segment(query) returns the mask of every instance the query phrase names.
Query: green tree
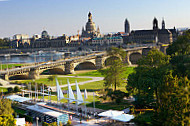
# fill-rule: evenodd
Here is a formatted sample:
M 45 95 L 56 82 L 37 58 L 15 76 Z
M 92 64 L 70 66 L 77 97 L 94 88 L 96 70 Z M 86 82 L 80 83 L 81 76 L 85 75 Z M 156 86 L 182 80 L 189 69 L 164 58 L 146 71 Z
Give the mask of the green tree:
M 172 70 L 167 74 L 169 75 L 165 75 L 164 79 L 164 83 L 161 89 L 162 91 L 162 93 L 160 95 L 161 102 L 160 103 L 157 110 L 154 115 L 152 123 L 153 125 L 158 126 L 162 125 L 165 126 L 186 126 L 190 125 L 190 82 L 187 77 L 178 78 L 177 76 L 173 76 L 172 74 L 173 74 Z
M 104 77 L 105 84 L 104 82 L 106 88 L 107 87 L 111 87 L 109 86 L 114 85 L 114 89 L 116 90 L 117 86 L 119 87 L 123 82 L 124 84 L 125 79 L 124 75 L 125 67 L 124 68 L 125 64 L 124 64 L 126 53 L 122 49 L 113 47 L 112 49 L 111 47 L 111 49 L 107 51 L 108 56 L 111 57 L 119 57 L 117 58 L 109 58 L 108 61 L 109 67 L 107 69 L 106 73 L 102 73 L 105 74 L 105 79 Z
M 11 107 L 11 100 L 7 99 L 0 99 L 0 115 L 5 116 L 12 115 L 14 111 Z
M 20 88 L 17 86 L 14 87 L 14 92 L 20 92 Z
M 53 82 L 55 78 L 55 76 L 48 76 L 47 80 L 48 78 L 48 81 L 51 81 L 53 83 Z M 52 85 L 53 85 L 54 84 L 52 84 Z
M 16 121 L 12 115 L 8 116 L 0 116 L 0 126 L 15 126 L 16 125 Z
M 14 91 L 12 87 L 9 87 L 8 89 L 8 93 L 12 93 Z
M 175 42 L 174 42 L 170 45 L 169 46 L 167 49 L 167 54 L 170 55 L 181 55 L 179 54 L 185 55 L 190 54 L 190 30 L 189 30 L 185 32 L 184 35 L 179 36 Z
M 154 96 L 156 96 L 156 103 L 159 103 L 159 89 L 162 84 L 163 79 L 162 78 L 170 67 L 168 67 L 169 61 L 169 56 L 165 55 L 160 51 L 159 51 L 156 49 L 151 49 L 153 50 L 149 51 L 148 55 L 142 58 L 138 63 L 138 67 L 135 68 L 135 72 L 129 75 L 128 80 L 128 84 L 126 87 L 127 90 L 132 93 L 136 93 L 137 95 L 138 103 L 138 107 L 147 106 L 148 106 L 154 102 Z
M 15 126 L 16 122 L 13 116 L 12 115 L 14 111 L 11 107 L 11 101 L 8 99 L 0 99 L 0 126 Z

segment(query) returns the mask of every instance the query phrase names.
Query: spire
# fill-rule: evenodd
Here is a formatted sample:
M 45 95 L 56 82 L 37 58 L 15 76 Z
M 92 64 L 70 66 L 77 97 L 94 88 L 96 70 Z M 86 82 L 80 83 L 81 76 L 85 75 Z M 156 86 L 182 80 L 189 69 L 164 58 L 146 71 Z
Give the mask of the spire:
M 99 35 L 100 33 L 100 29 L 98 25 L 97 32 Z
M 163 17 L 162 22 L 162 29 L 165 29 L 165 22 Z
M 156 17 L 154 17 L 153 24 L 153 30 L 157 30 L 158 28 L 158 19 L 157 21 Z
M 90 11 L 89 12 L 88 17 L 88 21 L 91 22 L 92 20 L 92 15 Z
M 130 32 L 130 25 L 126 17 L 124 26 L 125 32 L 125 33 L 129 34 Z

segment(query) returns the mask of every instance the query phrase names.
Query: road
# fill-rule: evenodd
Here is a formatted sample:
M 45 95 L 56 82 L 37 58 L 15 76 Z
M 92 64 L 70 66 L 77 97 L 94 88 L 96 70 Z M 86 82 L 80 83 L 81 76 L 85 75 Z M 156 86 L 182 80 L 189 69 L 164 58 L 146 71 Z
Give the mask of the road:
M 64 76 L 58 75 L 58 77 L 69 77 L 82 78 L 90 78 L 93 80 L 90 80 L 82 82 L 78 82 L 78 85 L 84 85 L 84 84 L 93 82 L 100 81 L 104 79 L 104 77 L 96 77 L 82 76 Z M 66 84 L 60 85 L 61 89 L 62 87 L 66 87 L 69 85 Z M 56 91 L 56 86 L 52 86 L 51 89 L 54 91 Z M 76 85 L 75 83 L 72 83 L 70 84 L 71 86 Z

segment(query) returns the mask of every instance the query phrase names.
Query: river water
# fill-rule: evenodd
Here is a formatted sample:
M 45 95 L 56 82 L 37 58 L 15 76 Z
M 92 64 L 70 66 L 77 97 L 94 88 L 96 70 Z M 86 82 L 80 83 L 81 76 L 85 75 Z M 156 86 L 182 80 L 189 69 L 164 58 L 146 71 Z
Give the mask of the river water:
M 35 54 L 27 56 L 15 56 L 11 57 L 13 56 L 4 57 L 0 57 L 0 65 L 1 63 L 3 64 L 18 63 L 29 63 L 46 62 L 52 60 L 50 61 L 54 60 L 53 61 L 60 59 L 64 57 L 63 54 L 59 53 L 52 53 L 50 54 L 42 54 L 44 55 L 40 54 Z

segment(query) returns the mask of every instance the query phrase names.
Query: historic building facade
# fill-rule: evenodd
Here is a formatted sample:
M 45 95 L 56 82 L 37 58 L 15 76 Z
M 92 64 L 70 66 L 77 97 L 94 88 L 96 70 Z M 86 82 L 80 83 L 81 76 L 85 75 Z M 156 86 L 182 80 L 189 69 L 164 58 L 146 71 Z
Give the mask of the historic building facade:
M 12 40 L 11 43 L 11 48 L 28 48 L 30 46 L 30 42 L 31 42 L 29 38 L 29 35 L 25 34 L 18 34 L 14 35 Z
M 83 26 L 82 30 L 82 34 L 81 37 L 85 38 L 92 37 L 90 38 L 95 37 L 99 37 L 100 35 L 100 31 L 99 26 L 96 30 L 96 26 L 92 19 L 92 15 L 89 11 L 88 18 L 88 22 L 86 24 L 85 30 Z
M 104 36 L 106 37 L 94 38 L 90 41 L 89 40 L 89 45 L 94 46 L 106 46 L 109 45 L 107 46 L 114 45 L 119 45 L 123 44 L 123 38 L 119 36 Z
M 124 38 L 125 43 L 130 43 L 128 42 L 135 43 L 145 43 L 149 42 L 160 43 L 168 44 L 171 43 L 177 39 L 177 29 L 176 31 L 175 27 L 172 29 L 166 29 L 165 26 L 165 22 L 166 21 L 162 20 L 162 27 L 163 28 L 159 29 L 158 24 L 158 20 L 155 18 L 154 17 L 153 24 L 153 29 L 149 30 L 132 30 L 129 34 L 129 35 Z M 129 26 L 129 22 L 127 21 L 125 21 L 125 26 L 126 32 L 128 32 Z

